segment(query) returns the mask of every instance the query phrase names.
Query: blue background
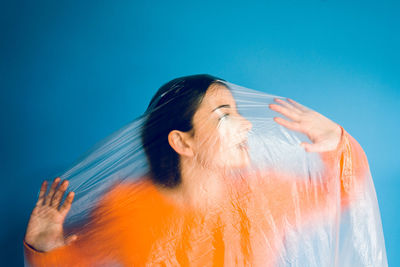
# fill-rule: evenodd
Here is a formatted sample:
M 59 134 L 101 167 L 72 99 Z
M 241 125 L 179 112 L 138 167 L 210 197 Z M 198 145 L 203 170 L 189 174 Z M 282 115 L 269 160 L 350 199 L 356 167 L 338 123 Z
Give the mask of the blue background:
M 277 95 L 288 96 L 318 111 L 340 124 L 359 141 L 368 156 L 380 206 L 390 266 L 400 266 L 399 242 L 400 232 L 398 225 L 400 204 L 399 195 L 400 178 L 399 149 L 400 61 L 399 6 L 395 1 L 251 1 L 136 1 L 49 1 L 0 1 L 0 109 L 1 127 L 0 136 L 1 192 L 0 245 L 2 256 L 0 264 L 4 266 L 21 266 L 23 261 L 22 242 L 28 218 L 36 200 L 37 192 L 42 180 L 52 178 L 68 167 L 77 158 L 94 144 L 141 114 L 158 87 L 169 80 L 178 76 L 200 73 L 209 73 L 243 86 Z

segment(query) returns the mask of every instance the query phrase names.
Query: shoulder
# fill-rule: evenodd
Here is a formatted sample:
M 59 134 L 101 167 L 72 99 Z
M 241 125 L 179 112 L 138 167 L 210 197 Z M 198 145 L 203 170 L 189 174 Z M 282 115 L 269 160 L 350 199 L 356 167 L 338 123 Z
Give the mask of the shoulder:
M 98 204 L 98 209 L 104 209 L 116 211 L 120 211 L 141 203 L 145 204 L 147 200 L 153 199 L 157 196 L 157 191 L 155 187 L 152 182 L 146 179 L 142 179 L 132 182 L 125 182 L 116 184 L 111 187 L 104 195 L 100 200 Z
M 136 220 L 140 219 L 145 220 L 155 219 L 160 216 L 172 211 L 172 207 L 165 199 L 157 189 L 153 182 L 148 179 L 141 179 L 134 182 L 126 182 L 115 185 L 109 190 L 99 202 L 96 210 L 94 216 L 98 217 L 127 220 L 127 218 Z

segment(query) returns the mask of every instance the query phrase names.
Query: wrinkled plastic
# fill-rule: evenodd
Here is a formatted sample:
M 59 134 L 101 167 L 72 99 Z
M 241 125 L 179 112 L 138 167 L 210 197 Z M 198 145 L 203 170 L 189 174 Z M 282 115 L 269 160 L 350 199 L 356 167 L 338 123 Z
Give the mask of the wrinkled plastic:
M 387 266 L 386 254 L 380 217 L 376 196 L 366 157 L 358 143 L 343 128 L 340 142 L 335 150 L 319 153 L 307 152 L 300 146 L 300 142 L 310 142 L 305 135 L 288 129 L 275 122 L 273 117 L 285 117 L 269 108 L 277 97 L 222 81 L 226 86 L 224 90 L 207 90 L 208 98 L 217 101 L 208 103 L 210 109 L 225 104 L 231 105 L 211 112 L 206 116 L 196 118 L 198 127 L 192 137 L 196 139 L 196 151 L 179 151 L 187 157 L 185 163 L 180 162 L 180 171 L 187 187 L 176 185 L 163 186 L 152 181 L 149 161 L 143 147 L 143 125 L 148 122 L 149 114 L 157 109 L 151 106 L 146 113 L 105 139 L 75 163 L 61 178 L 70 180 L 69 190 L 75 192 L 75 198 L 65 223 L 65 237 L 76 233 L 79 239 L 68 245 L 43 254 L 25 246 L 26 266 L 281 266 Z M 153 131 L 157 131 L 157 123 L 175 119 L 180 114 L 165 114 L 152 122 Z M 148 146 L 159 146 L 157 140 L 169 137 L 153 135 L 154 141 L 146 141 Z M 159 96 L 151 105 L 156 106 L 163 96 Z

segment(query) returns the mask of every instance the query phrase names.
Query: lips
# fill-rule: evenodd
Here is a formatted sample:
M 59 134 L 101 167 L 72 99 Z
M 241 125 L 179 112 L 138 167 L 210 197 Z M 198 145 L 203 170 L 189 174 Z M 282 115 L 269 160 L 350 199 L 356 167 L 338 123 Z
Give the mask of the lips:
M 248 150 L 248 144 L 247 140 L 245 140 L 237 144 L 237 148 L 238 146 L 241 150 L 242 149 Z

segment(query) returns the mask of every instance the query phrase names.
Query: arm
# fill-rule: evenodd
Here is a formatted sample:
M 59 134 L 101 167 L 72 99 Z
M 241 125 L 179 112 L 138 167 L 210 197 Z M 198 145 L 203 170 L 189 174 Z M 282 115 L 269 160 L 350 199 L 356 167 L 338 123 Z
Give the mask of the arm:
M 52 250 L 48 252 L 41 252 L 36 250 L 32 247 L 24 240 L 23 243 L 24 250 L 25 260 L 26 265 L 31 267 L 48 266 L 88 266 L 89 264 L 81 254 L 79 248 L 76 244 L 72 244 L 68 245 Z
M 340 181 L 341 203 L 344 208 L 348 206 L 352 200 L 356 199 L 358 194 L 363 190 L 364 183 L 369 171 L 369 166 L 367 158 L 362 148 L 356 140 L 342 128 L 342 133 L 341 140 L 336 150 L 325 152 L 320 154 L 325 166 L 325 172 L 328 177 L 340 177 Z
M 118 234 L 103 221 L 92 223 L 89 226 L 85 226 L 85 230 L 78 237 L 75 241 L 65 245 L 46 252 L 37 251 L 24 240 L 23 244 L 24 248 L 25 260 L 28 266 L 32 267 L 49 266 L 95 266 L 99 265 L 104 266 L 111 266 L 119 261 L 116 248 L 117 246 Z M 98 218 L 94 218 L 93 220 L 98 220 Z

